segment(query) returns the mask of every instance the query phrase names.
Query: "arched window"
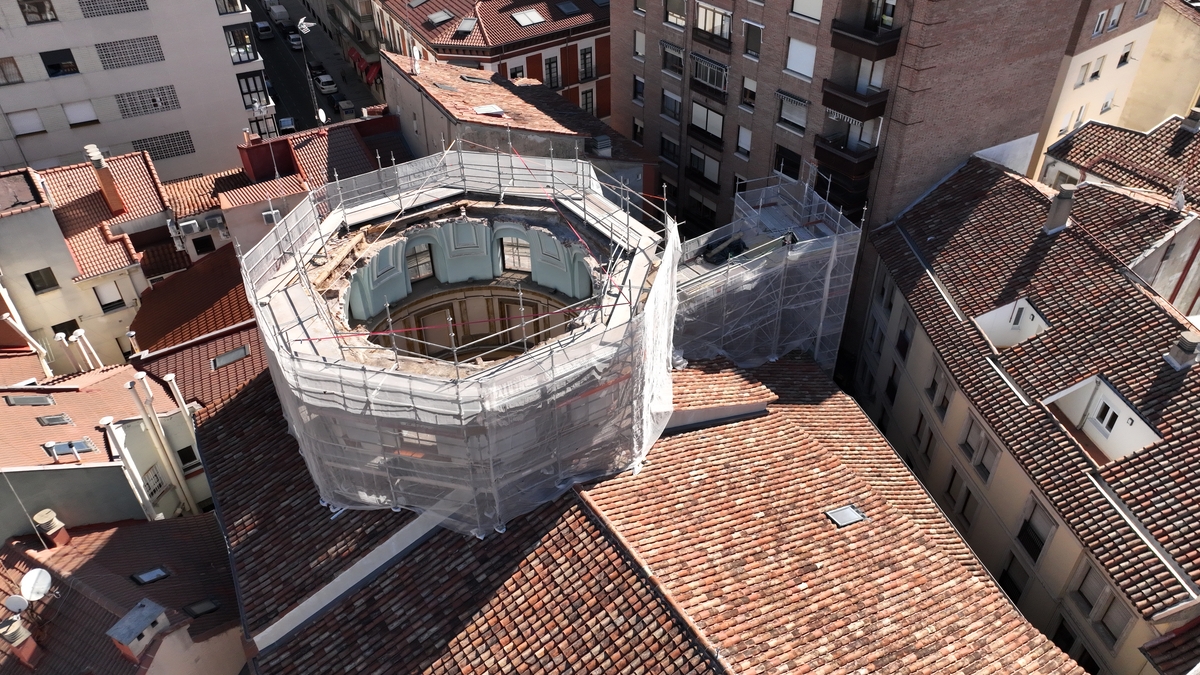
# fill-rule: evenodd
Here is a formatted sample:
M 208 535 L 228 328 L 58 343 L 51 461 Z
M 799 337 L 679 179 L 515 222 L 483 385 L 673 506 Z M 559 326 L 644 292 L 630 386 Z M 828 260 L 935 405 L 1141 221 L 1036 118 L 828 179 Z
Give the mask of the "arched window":
M 406 253 L 406 262 L 410 281 L 414 282 L 434 276 L 431 245 L 428 243 L 409 247 Z
M 529 243 L 521 239 L 513 237 L 503 237 L 500 239 L 501 245 L 503 269 L 509 271 L 531 272 L 531 251 Z

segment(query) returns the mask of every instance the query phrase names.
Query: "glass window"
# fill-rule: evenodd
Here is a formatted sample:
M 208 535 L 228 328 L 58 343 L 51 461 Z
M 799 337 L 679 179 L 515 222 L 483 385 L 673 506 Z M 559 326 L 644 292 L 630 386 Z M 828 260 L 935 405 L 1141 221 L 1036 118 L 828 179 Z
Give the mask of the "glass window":
M 741 104 L 754 109 L 756 97 L 756 89 L 757 85 L 756 81 L 748 77 L 744 77 L 741 99 Z
M 681 26 L 686 26 L 686 9 L 685 0 L 665 0 L 665 14 L 664 21 L 670 24 Z
M 1010 555 L 1008 563 L 999 576 L 998 583 L 1014 603 L 1018 601 L 1029 580 L 1030 576 L 1020 563 L 1015 556 Z
M 187 446 L 176 451 L 181 463 L 182 467 L 185 471 L 200 465 L 200 459 L 192 446 Z
M 46 68 L 48 76 L 52 78 L 74 74 L 79 72 L 72 53 L 71 49 L 64 49 L 47 52 L 42 52 L 40 56 Z
M 1104 30 L 1108 13 L 1108 10 L 1104 10 L 1099 13 L 1094 28 L 1093 35 L 1099 35 Z
M 56 21 L 57 17 L 51 0 L 18 0 L 18 4 L 26 23 L 31 25 L 33 24 Z
M 885 29 L 892 28 L 894 24 L 895 6 L 895 0 L 870 0 L 868 8 L 868 13 L 867 26 L 872 29 L 880 28 Z
M 513 237 L 504 237 L 500 240 L 503 257 L 503 266 L 505 270 L 510 271 L 531 272 L 531 251 L 529 243 L 519 238 Z
M 738 132 L 737 151 L 748 156 L 750 152 L 751 146 L 752 134 L 751 130 L 743 126 L 739 126 Z
M 760 54 L 761 50 L 762 36 L 762 27 L 748 22 L 743 22 L 745 41 L 744 52 L 757 58 Z
M 560 85 L 557 57 L 550 57 L 545 59 L 544 68 L 546 86 L 556 90 Z
M 681 114 L 681 99 L 676 95 L 668 91 L 664 90 L 662 96 L 662 114 L 674 120 L 679 121 Z
M 679 146 L 677 141 L 666 136 L 662 136 L 660 140 L 660 156 L 673 162 L 677 162 L 679 158 Z
M 1111 639 L 1115 641 L 1121 636 L 1132 617 L 1132 613 L 1120 602 L 1114 597 L 1109 606 L 1101 617 L 1101 623 Z
M 253 109 L 256 103 L 262 106 L 269 105 L 269 97 L 266 90 L 263 70 L 248 73 L 238 74 L 237 78 L 244 104 L 246 109 Z
M 721 64 L 693 56 L 694 65 L 693 74 L 693 79 L 715 90 L 722 92 L 726 91 L 728 68 Z
M 646 9 L 645 6 L 645 0 L 634 0 L 634 7 L 635 11 L 640 12 L 644 14 Z
M 1107 28 L 1108 30 L 1112 30 L 1118 27 L 1123 9 L 1124 3 L 1120 3 L 1113 7 L 1111 11 Z
M 1090 80 L 1097 80 L 1101 75 L 1102 68 L 1105 60 L 1105 56 L 1099 56 L 1094 63 L 1092 72 L 1090 76 Z
M 218 9 L 219 14 L 239 13 L 246 10 L 245 6 L 241 0 L 216 0 L 216 4 Z
M 126 304 L 115 281 L 111 281 L 92 287 L 101 309 L 105 313 L 125 308 Z
M 227 43 L 233 64 L 243 63 L 256 60 L 258 58 L 253 44 L 249 25 L 225 27 Z
M 433 268 L 431 250 L 431 245 L 427 243 L 415 246 L 408 250 L 406 254 L 406 263 L 410 281 L 417 281 L 428 278 L 433 276 L 434 272 Z
M 806 129 L 808 107 L 796 104 L 792 101 L 783 98 L 781 102 L 780 115 L 778 121 L 803 133 Z
M 4 57 L 0 59 L 0 85 L 14 84 L 24 82 L 14 57 Z
M 1119 58 L 1117 66 L 1118 68 L 1127 65 L 1131 57 L 1131 53 L 1135 43 L 1130 43 L 1125 45 Z
M 1151 4 L 1151 0 L 1141 0 L 1137 12 L 1137 16 L 1141 16 L 1145 14 L 1148 10 Z
M 783 146 L 776 145 L 776 157 L 774 165 L 775 170 L 791 178 L 798 180 L 800 176 L 800 172 L 803 160 L 802 156 Z
M 25 275 L 33 291 L 37 293 L 57 288 L 59 285 L 51 268 L 47 267 L 28 273 Z
M 225 353 L 211 360 L 212 370 L 216 370 L 240 360 L 249 356 L 250 351 L 248 346 L 243 346 Z
M 792 72 L 809 78 L 813 77 L 816 50 L 816 46 L 790 37 L 786 69 Z
M 509 75 L 510 79 L 519 79 L 525 77 L 524 66 L 514 66 L 509 69 Z
M 636 76 L 634 77 L 633 92 L 633 100 L 638 101 L 643 101 L 644 97 L 645 81 L 640 77 Z
M 63 104 L 63 108 L 68 122 L 71 127 L 81 126 L 99 122 L 91 100 Z
M 792 12 L 819 21 L 820 19 L 822 7 L 822 0 L 793 0 L 792 5 Z
M 635 30 L 635 34 L 634 55 L 640 57 L 645 57 L 646 53 L 646 38 L 645 33 Z
M 689 168 L 702 175 L 703 178 L 713 183 L 719 183 L 719 171 L 720 163 L 694 148 L 690 150 L 689 163 Z
M 674 45 L 663 44 L 663 69 L 681 76 L 683 72 L 683 49 Z
M 73 319 L 57 324 L 51 326 L 51 333 L 54 335 L 61 333 L 68 337 L 74 334 L 80 327 L 76 320 Z
M 1107 587 L 1107 584 L 1097 569 L 1090 566 L 1088 570 L 1081 581 L 1077 591 L 1083 603 L 1087 608 L 1089 612 L 1095 608 L 1100 602 L 1103 594 Z
M 1032 560 L 1037 561 L 1053 530 L 1054 522 L 1047 511 L 1039 505 L 1035 503 L 1031 513 L 1022 525 L 1017 538 Z
M 584 80 L 595 78 L 595 71 L 593 55 L 593 51 L 591 47 L 581 48 L 579 53 L 580 61 L 580 78 Z
M 644 125 L 641 119 L 634 118 L 632 129 L 633 133 L 632 140 L 640 145 L 643 143 L 644 137 Z
M 905 360 L 910 349 L 914 332 L 914 320 L 905 312 L 902 317 L 900 329 L 897 336 L 895 347 L 897 353 L 901 360 Z
M 708 5 L 697 3 L 697 29 L 726 41 L 730 40 L 731 22 L 731 15 Z
M 691 126 L 698 128 L 719 139 L 722 137 L 723 129 L 723 115 L 714 111 L 710 110 L 696 102 L 693 102 L 691 114 Z
M 192 240 L 193 247 L 197 255 L 205 255 L 214 252 L 216 249 L 215 244 L 211 235 L 203 235 Z
M 590 114 L 594 114 L 594 90 L 589 89 L 581 92 L 581 101 L 580 106 L 582 109 Z

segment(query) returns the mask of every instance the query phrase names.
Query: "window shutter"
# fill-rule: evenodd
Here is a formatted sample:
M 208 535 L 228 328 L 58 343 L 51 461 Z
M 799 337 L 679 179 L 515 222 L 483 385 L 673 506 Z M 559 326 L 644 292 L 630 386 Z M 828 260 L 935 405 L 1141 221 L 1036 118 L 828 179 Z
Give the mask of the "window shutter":
M 751 141 L 752 135 L 751 130 L 744 127 L 739 127 L 737 148 L 751 149 Z
M 45 130 L 37 110 L 27 110 L 10 113 L 7 116 L 14 135 L 20 135 L 40 132 Z
M 596 70 L 598 76 L 602 76 L 610 74 L 610 36 L 606 35 L 597 38 L 595 42 Z M 644 34 L 643 36 L 642 53 L 644 54 L 645 50 L 644 39 Z
M 820 20 L 822 7 L 822 0 L 793 0 L 793 12 L 814 19 Z
M 816 47 L 813 45 L 791 37 L 790 41 L 787 62 L 787 69 L 808 77 L 812 77 L 814 70 Z
M 95 293 L 98 300 L 101 305 L 107 305 L 111 303 L 122 301 L 122 297 L 115 281 L 111 281 L 104 284 L 99 285 L 94 288 Z
M 63 104 L 63 108 L 69 124 L 74 125 L 94 121 L 98 119 L 90 100 Z
M 1045 510 L 1036 504 L 1029 518 L 1030 527 L 1042 538 L 1043 542 L 1047 541 L 1053 528 L 1053 520 Z
M 1114 599 L 1105 613 L 1102 620 L 1104 625 L 1115 639 L 1121 635 L 1132 616 L 1131 612 L 1120 602 Z
M 1089 568 L 1088 572 L 1080 585 L 1079 592 L 1087 601 L 1090 608 L 1094 608 L 1106 586 L 1105 582 L 1098 571 L 1094 568 Z

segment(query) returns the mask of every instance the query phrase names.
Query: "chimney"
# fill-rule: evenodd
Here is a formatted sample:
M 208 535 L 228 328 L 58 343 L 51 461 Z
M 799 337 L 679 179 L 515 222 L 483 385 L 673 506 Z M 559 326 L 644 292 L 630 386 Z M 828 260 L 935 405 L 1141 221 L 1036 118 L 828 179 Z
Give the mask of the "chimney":
M 1196 347 L 1200 342 L 1200 333 L 1193 331 L 1186 331 L 1181 334 L 1176 343 L 1171 346 L 1168 352 L 1164 355 L 1164 359 L 1177 371 L 1185 370 L 1194 365 L 1197 359 Z
M 36 528 L 47 541 L 51 548 L 56 548 L 64 546 L 70 542 L 71 538 L 63 523 L 57 519 L 56 513 L 50 509 L 45 509 L 35 514 L 32 518 Z
M 44 653 L 31 635 L 30 631 L 25 627 L 19 614 L 15 614 L 0 622 L 0 637 L 11 646 L 10 653 L 16 657 L 20 663 L 31 670 L 35 670 Z
M 1181 122 L 1181 130 L 1196 134 L 1199 129 L 1200 131 L 1200 108 L 1192 108 L 1187 117 Z
M 105 159 L 96 145 L 90 144 L 85 146 L 84 151 L 92 165 L 103 196 L 111 214 L 115 216 L 125 212 L 126 208 L 115 183 L 114 179 Z
M 1043 227 L 1043 232 L 1049 235 L 1057 234 L 1067 226 L 1075 191 L 1077 186 L 1073 184 L 1063 184 L 1050 206 L 1046 222 Z
M 166 629 L 169 625 L 164 608 L 148 598 L 144 598 L 106 632 L 124 657 L 135 664 L 139 663 L 140 656 L 156 635 Z

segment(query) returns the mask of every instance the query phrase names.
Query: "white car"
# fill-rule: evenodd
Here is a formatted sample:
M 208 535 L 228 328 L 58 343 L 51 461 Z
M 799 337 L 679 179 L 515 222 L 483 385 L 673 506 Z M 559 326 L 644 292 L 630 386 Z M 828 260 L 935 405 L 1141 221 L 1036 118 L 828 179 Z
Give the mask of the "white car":
M 303 41 L 301 35 L 297 33 L 289 33 L 288 38 L 289 44 L 292 50 L 303 50 Z
M 330 94 L 338 92 L 337 86 L 332 77 L 328 75 L 320 75 L 313 80 L 319 92 L 323 94 Z

